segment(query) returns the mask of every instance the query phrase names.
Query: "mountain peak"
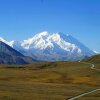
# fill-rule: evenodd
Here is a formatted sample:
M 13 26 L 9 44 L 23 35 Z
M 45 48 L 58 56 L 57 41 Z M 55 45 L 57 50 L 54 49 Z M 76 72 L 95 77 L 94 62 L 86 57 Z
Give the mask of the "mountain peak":
M 5 43 L 12 47 L 13 47 L 14 41 L 15 40 L 10 41 L 6 41 L 4 38 L 0 37 L 0 41 Z
M 3 41 L 1 42 L 6 41 L 1 37 L 0 37 L 0 41 Z
M 47 31 L 43 31 L 43 32 L 36 34 L 36 35 L 40 37 L 43 36 L 47 36 L 49 33 Z
M 27 57 L 22 54 L 10 46 L 5 43 L 1 41 L 0 42 L 0 64 L 25 64 L 32 63 L 34 61 L 31 57 Z
M 95 54 L 94 52 L 85 46 L 80 42 L 72 36 L 68 34 L 65 34 L 61 32 L 57 32 L 50 34 L 46 31 L 39 33 L 35 35 L 31 38 L 27 39 L 17 43 L 13 41 L 7 42 L 6 40 L 5 43 L 6 43 L 16 49 L 16 50 L 28 52 L 29 55 L 29 52 L 32 57 L 32 55 L 38 58 L 41 58 L 37 60 L 49 59 L 48 61 L 53 59 L 54 61 L 57 60 L 74 60 L 84 58 L 86 56 L 91 56 Z M 1 40 L 3 40 L 2 37 Z

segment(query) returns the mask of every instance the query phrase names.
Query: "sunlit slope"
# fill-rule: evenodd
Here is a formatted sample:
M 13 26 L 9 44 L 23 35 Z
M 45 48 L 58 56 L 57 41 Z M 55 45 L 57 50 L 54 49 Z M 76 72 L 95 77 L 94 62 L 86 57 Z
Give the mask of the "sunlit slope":
M 100 69 L 100 54 L 98 55 L 96 55 L 84 60 L 83 61 L 95 64 L 95 67 Z
M 84 60 L 85 61 L 95 63 L 100 63 L 100 54 L 98 55 L 96 55 Z

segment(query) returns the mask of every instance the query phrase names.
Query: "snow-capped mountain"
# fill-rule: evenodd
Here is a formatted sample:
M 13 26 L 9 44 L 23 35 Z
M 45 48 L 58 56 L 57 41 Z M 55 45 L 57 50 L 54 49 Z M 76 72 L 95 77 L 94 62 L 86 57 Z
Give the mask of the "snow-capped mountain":
M 21 41 L 21 45 L 24 49 L 29 50 L 37 49 L 44 50 L 48 48 L 54 50 L 52 49 L 57 48 L 62 49 L 66 51 L 71 51 L 71 52 L 75 50 L 75 49 L 79 52 L 81 52 L 80 47 L 79 49 L 76 45 L 75 47 L 75 44 L 73 44 L 64 40 L 63 39 L 60 35 L 59 33 L 55 33 L 51 34 L 51 35 L 46 32 L 42 32 L 42 33 L 36 35 L 32 38 L 25 40 L 22 42 Z
M 93 51 L 97 54 L 98 54 L 100 53 L 95 50 Z
M 13 47 L 14 41 L 7 41 L 1 37 L 0 36 L 0 41 L 5 43 L 12 47 Z
M 31 38 L 24 40 L 20 42 L 13 41 L 9 42 L 6 41 L 6 43 L 19 51 L 25 55 L 29 55 L 34 58 L 34 57 L 39 60 L 50 61 L 67 60 L 79 60 L 83 58 L 91 56 L 95 54 L 93 51 L 86 47 L 76 39 L 71 36 L 72 35 L 68 35 L 61 33 L 55 33 L 49 34 L 49 33 L 45 31 L 46 32 L 42 32 L 37 34 Z
M 30 57 L 26 56 L 25 56 L 16 50 L 12 48 L 12 47 L 1 41 L 0 42 L 0 64 L 26 64 L 36 62 L 36 60 Z

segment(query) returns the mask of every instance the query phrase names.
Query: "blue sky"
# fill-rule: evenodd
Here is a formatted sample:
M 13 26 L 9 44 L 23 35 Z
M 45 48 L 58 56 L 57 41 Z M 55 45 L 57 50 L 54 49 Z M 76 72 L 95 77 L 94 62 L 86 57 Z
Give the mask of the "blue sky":
M 0 0 L 0 36 L 6 38 L 4 39 L 13 40 L 21 40 L 31 37 L 35 34 L 43 31 L 47 31 L 51 33 L 54 32 L 61 32 L 67 34 L 69 34 L 80 40 L 83 43 L 91 49 L 100 52 L 100 0 Z

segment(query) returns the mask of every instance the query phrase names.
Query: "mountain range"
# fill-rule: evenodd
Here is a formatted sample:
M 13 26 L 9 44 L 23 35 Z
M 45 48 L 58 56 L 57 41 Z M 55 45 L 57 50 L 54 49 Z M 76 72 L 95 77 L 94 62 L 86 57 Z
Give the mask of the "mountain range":
M 37 61 L 31 58 L 32 57 L 25 56 L 16 50 L 9 46 L 3 42 L 0 41 L 0 64 L 24 64 L 33 63 L 35 61 Z
M 31 38 L 25 39 L 27 40 L 19 41 L 8 41 L 2 38 L 0 38 L 0 42 L 1 41 L 7 44 L 21 53 L 26 56 L 29 56 L 33 58 L 34 59 L 42 61 L 74 61 L 89 57 L 96 54 L 95 53 L 95 52 L 91 50 L 87 47 L 84 45 L 79 41 L 72 36 L 70 35 L 61 33 L 61 32 L 49 34 L 49 33 L 45 31 L 40 33 L 39 33 L 35 35 Z

